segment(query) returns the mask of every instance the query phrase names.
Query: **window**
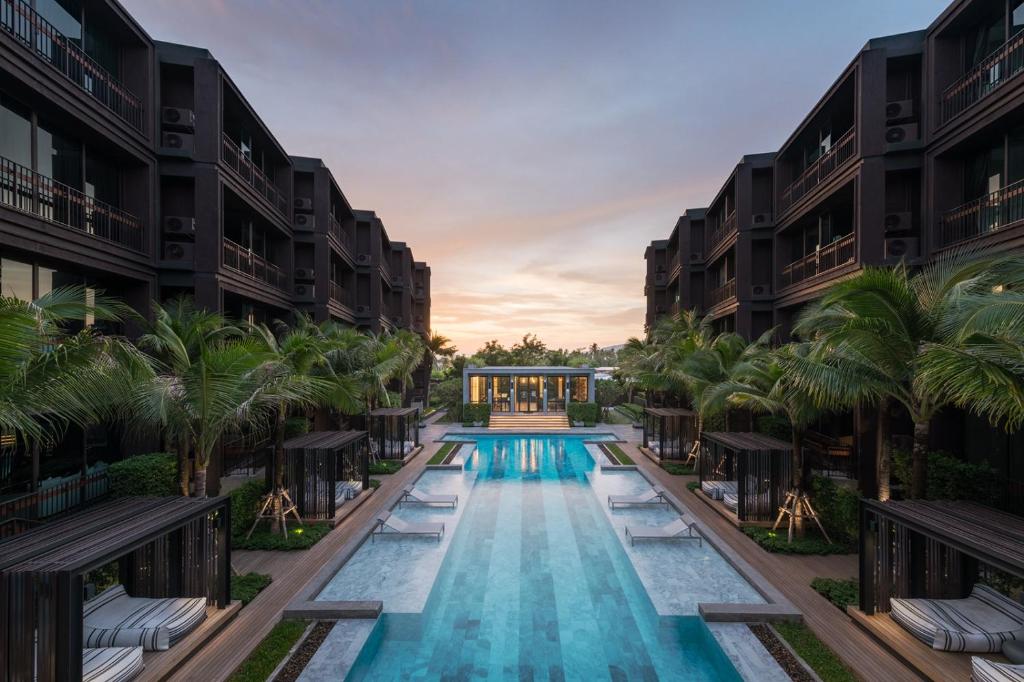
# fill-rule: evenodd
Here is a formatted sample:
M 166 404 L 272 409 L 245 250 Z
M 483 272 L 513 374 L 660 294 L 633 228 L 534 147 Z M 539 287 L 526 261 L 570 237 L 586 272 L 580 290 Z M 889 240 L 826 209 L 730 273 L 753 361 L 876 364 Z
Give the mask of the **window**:
M 571 380 L 571 400 L 575 402 L 586 402 L 589 400 L 588 385 L 588 377 L 584 376 L 574 376 Z
M 110 164 L 105 160 L 91 153 L 87 155 L 85 171 L 85 193 L 89 196 L 115 206 L 120 205 L 120 176 L 117 168 Z
M 487 403 L 487 377 L 482 376 L 473 375 L 469 377 L 469 403 Z
M 0 93 L 0 156 L 27 168 L 32 168 L 31 126 L 31 113 L 9 98 Z
M 999 143 L 981 151 L 968 158 L 965 164 L 964 181 L 964 199 L 968 201 L 982 197 L 1000 189 L 1003 185 L 1004 157 L 1004 141 L 1000 139 Z
M 30 301 L 34 299 L 33 292 L 33 269 L 31 264 L 11 259 L 3 258 L 0 262 L 0 296 L 11 297 L 24 301 Z
M 44 123 L 40 123 L 38 127 L 38 172 L 43 175 L 75 189 L 82 190 L 82 149 L 79 143 L 57 132 Z

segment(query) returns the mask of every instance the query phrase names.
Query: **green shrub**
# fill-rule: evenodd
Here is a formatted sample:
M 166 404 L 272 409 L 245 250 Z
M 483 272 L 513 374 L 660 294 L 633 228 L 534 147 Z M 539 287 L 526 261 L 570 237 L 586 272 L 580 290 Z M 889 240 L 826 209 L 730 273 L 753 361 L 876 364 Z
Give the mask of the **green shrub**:
M 692 492 L 696 492 L 700 487 L 699 481 L 691 481 L 686 484 L 687 489 Z
M 672 475 L 692 475 L 696 472 L 692 466 L 685 466 L 678 462 L 666 461 L 661 463 L 661 467 L 668 473 Z
M 834 541 L 846 545 L 856 544 L 859 534 L 859 505 L 860 495 L 855 489 L 844 486 L 837 486 L 834 481 L 825 477 L 817 476 L 812 479 L 812 502 L 826 530 Z
M 571 423 L 582 422 L 586 425 L 591 426 L 597 423 L 600 419 L 601 412 L 597 403 L 570 402 L 567 407 L 567 416 Z
M 230 492 L 232 537 L 240 541 L 248 531 L 254 522 L 259 509 L 260 500 L 268 490 L 265 481 L 261 479 L 254 479 L 244 483 L 234 490 Z
M 232 575 L 230 588 L 231 590 L 231 600 L 237 600 L 242 602 L 243 606 L 249 603 L 264 589 L 272 582 L 272 577 L 269 575 L 251 572 L 241 575 Z
M 153 453 L 130 457 L 110 465 L 109 470 L 111 495 L 115 497 L 138 496 L 173 496 L 178 494 L 177 456 L 167 453 Z
M 724 411 L 705 416 L 703 423 L 703 431 L 708 432 L 722 432 L 726 431 L 726 421 Z
M 370 479 L 369 484 L 371 489 L 376 489 L 380 487 L 382 483 L 379 479 Z
M 842 662 L 834 652 L 817 638 L 809 628 L 802 623 L 780 622 L 773 625 L 777 632 L 810 667 L 819 675 L 824 682 L 855 682 L 857 678 Z
M 774 437 L 785 442 L 790 442 L 792 438 L 792 431 L 788 420 L 784 417 L 776 415 L 766 414 L 756 415 L 754 428 L 757 432 Z
M 634 421 L 639 421 L 642 419 L 643 411 L 643 407 L 632 403 L 624 403 L 617 406 L 618 411 L 624 412 Z
M 984 502 L 992 505 L 994 500 L 999 500 L 1001 487 L 998 473 L 986 464 L 975 464 L 966 462 L 947 452 L 936 451 L 928 453 L 928 462 L 926 500 L 968 500 Z M 912 459 L 910 453 L 900 450 L 894 450 L 892 460 L 892 477 L 909 490 L 912 476 Z
M 837 607 L 845 612 L 846 606 L 859 604 L 859 582 L 855 579 L 835 579 L 818 577 L 812 580 L 811 587 Z
M 855 546 L 833 542 L 829 543 L 815 531 L 807 530 L 803 536 L 794 536 L 792 543 L 787 541 L 787 531 L 781 527 L 777 532 L 761 527 L 744 527 L 743 532 L 765 550 L 772 553 L 802 555 L 818 555 L 847 554 L 856 552 Z
M 442 408 L 447 410 L 446 420 L 458 422 L 462 420 L 462 379 L 457 377 L 443 380 L 431 388 L 431 402 Z
M 249 655 L 242 664 L 229 678 L 229 682 L 264 682 L 302 636 L 308 625 L 305 621 L 288 620 L 277 623 L 271 631 Z
M 291 438 L 308 433 L 310 430 L 310 420 L 304 416 L 295 416 L 287 419 L 285 423 L 285 438 Z
M 333 529 L 326 523 L 308 523 L 301 526 L 291 518 L 288 521 L 288 531 L 286 539 L 279 531 L 273 532 L 269 521 L 263 522 L 253 533 L 248 540 L 244 539 L 244 533 L 233 542 L 233 549 L 254 550 L 280 550 L 285 551 L 307 549 L 317 543 Z
M 626 392 L 622 384 L 616 380 L 603 379 L 595 381 L 595 399 L 598 405 L 604 407 L 611 407 L 621 402 L 625 397 Z
M 488 425 L 491 409 L 490 405 L 483 403 L 467 403 L 462 406 L 462 418 L 464 425 L 472 425 L 476 422 L 481 422 L 484 426 Z
M 403 464 L 402 460 L 377 460 L 379 461 L 369 463 L 369 475 L 391 475 L 396 473 L 402 468 Z

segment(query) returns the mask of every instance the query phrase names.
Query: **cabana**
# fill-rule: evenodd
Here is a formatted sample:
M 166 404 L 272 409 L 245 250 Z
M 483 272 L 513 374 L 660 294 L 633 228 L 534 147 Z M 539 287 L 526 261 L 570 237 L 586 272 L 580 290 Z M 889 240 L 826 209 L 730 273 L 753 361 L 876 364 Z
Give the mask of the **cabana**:
M 369 488 L 369 457 L 367 435 L 365 431 L 315 431 L 290 439 L 284 443 L 286 468 L 286 478 L 289 495 L 299 514 L 303 519 L 333 520 L 339 508 L 348 500 L 352 499 Z
M 643 446 L 658 459 L 685 459 L 689 453 L 696 438 L 696 413 L 690 410 L 681 408 L 658 408 L 650 407 L 645 409 L 643 423 Z
M 854 620 L 894 647 L 924 675 L 946 679 L 965 678 L 970 675 L 969 655 L 952 651 L 998 651 L 1010 632 L 1018 637 L 1023 626 L 1011 623 L 1024 620 L 1024 607 L 978 583 L 996 571 L 1024 578 L 1024 519 L 969 501 L 890 501 L 862 500 L 860 524 L 860 609 L 849 609 Z M 983 656 L 998 659 L 996 653 Z
M 699 460 L 699 472 L 701 488 L 707 496 L 725 503 L 727 497 L 730 510 L 735 512 L 735 520 L 741 523 L 765 524 L 774 520 L 791 486 L 791 445 L 778 439 L 759 433 L 705 432 L 702 436 L 701 454 Z
M 370 455 L 375 459 L 404 459 L 414 453 L 420 445 L 419 438 L 419 409 L 414 407 L 398 408 L 379 408 L 370 413 Z
M 95 624 L 85 624 L 86 612 L 91 616 L 116 598 L 130 607 L 142 602 L 195 602 L 186 598 L 198 598 L 225 610 L 230 601 L 230 503 L 228 498 L 125 498 L 90 508 L 0 542 L 0 678 L 45 682 L 83 679 L 83 656 L 91 668 L 106 648 L 128 647 L 136 657 L 142 644 L 148 650 L 165 648 L 186 635 L 208 614 L 196 613 L 186 621 L 176 613 L 157 623 L 148 615 L 134 619 L 131 628 L 97 633 Z M 86 583 L 87 573 L 117 561 L 119 584 L 89 602 L 85 594 L 94 588 Z M 92 641 L 84 652 L 86 629 Z M 133 636 L 141 639 L 137 642 L 121 641 Z

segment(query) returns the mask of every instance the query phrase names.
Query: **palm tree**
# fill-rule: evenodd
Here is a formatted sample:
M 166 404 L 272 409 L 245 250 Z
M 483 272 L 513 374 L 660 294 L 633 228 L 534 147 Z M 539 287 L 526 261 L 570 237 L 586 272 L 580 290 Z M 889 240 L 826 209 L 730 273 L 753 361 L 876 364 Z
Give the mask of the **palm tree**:
M 945 405 L 956 404 L 996 423 L 1019 424 L 1024 417 L 1024 384 L 1020 352 L 1024 314 L 1024 257 L 958 251 L 943 256 L 914 275 L 903 264 L 894 268 L 868 268 L 855 277 L 835 285 L 799 321 L 795 330 L 818 341 L 829 360 L 803 384 L 820 404 L 869 400 L 879 404 L 892 399 L 903 406 L 914 423 L 911 496 L 918 498 L 926 495 L 928 439 L 931 419 Z
M 435 330 L 431 330 L 428 338 L 426 344 L 432 366 L 442 359 L 449 360 L 457 354 L 458 350 L 452 343 L 451 339 L 441 334 Z
M 422 366 L 428 347 L 419 335 L 411 331 L 402 329 L 397 331 L 391 336 L 391 340 L 399 346 L 401 359 L 395 377 L 400 382 L 402 403 L 404 404 L 409 385 L 413 383 L 413 375 L 418 368 Z

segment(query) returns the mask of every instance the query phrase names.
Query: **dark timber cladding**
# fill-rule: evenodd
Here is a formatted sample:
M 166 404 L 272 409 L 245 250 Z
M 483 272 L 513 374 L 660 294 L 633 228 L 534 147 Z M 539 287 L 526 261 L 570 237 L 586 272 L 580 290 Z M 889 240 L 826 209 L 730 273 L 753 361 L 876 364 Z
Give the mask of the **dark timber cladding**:
M 689 452 L 696 435 L 696 412 L 683 408 L 646 408 L 644 414 L 643 444 L 661 459 L 680 459 L 685 457 Z
M 117 559 L 121 582 L 133 597 L 203 596 L 223 609 L 230 601 L 230 501 L 225 497 L 204 499 L 171 497 L 167 498 L 127 498 L 97 506 L 61 521 L 54 522 L 0 543 L 0 648 L 4 679 L 49 681 L 81 679 L 82 671 L 84 575 Z
M 411 407 L 400 408 L 380 408 L 371 412 L 370 427 L 371 440 L 370 453 L 373 458 L 394 459 L 402 459 L 419 445 L 419 409 Z
M 979 576 L 992 568 L 1024 578 L 1024 519 L 973 502 L 920 500 L 880 502 L 866 499 L 861 502 L 860 609 L 867 614 L 890 611 L 890 598 L 962 598 L 968 595 Z
M 740 521 L 766 522 L 773 520 L 783 502 L 791 482 L 791 445 L 778 439 L 758 433 L 706 432 L 702 436 L 702 453 L 700 457 L 700 481 L 736 481 L 738 497 L 737 516 Z
M 338 507 L 338 482 L 359 481 L 362 490 L 369 489 L 369 468 L 367 435 L 365 431 L 316 431 L 296 437 L 285 442 L 287 486 L 301 517 L 312 519 L 333 519 Z

